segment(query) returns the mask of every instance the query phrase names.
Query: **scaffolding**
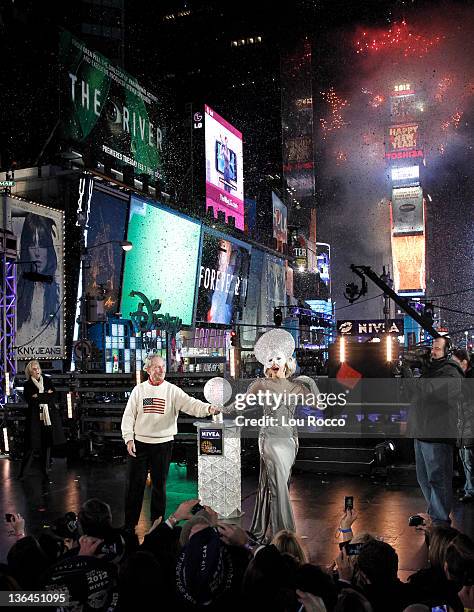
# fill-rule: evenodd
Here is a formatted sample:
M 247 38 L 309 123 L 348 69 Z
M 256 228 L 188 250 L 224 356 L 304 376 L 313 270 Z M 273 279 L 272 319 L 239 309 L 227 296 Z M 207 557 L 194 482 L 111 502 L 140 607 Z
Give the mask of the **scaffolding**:
M 0 228 L 0 255 L 1 259 L 0 272 L 0 393 L 0 404 L 4 404 L 8 396 L 16 374 L 15 340 L 16 332 L 16 271 L 17 249 L 17 239 L 10 231 Z

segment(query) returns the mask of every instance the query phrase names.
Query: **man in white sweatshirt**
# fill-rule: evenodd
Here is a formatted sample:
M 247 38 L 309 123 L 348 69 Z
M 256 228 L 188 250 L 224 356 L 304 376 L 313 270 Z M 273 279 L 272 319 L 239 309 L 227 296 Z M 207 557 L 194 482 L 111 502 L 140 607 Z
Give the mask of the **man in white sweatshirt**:
M 166 366 L 164 361 L 160 356 L 152 354 L 147 357 L 144 368 L 150 378 L 133 389 L 124 412 L 121 425 L 122 435 L 128 451 L 127 482 L 125 500 L 125 528 L 133 532 L 138 522 L 142 505 L 147 474 L 150 469 L 152 485 L 151 504 L 151 522 L 164 515 L 166 502 L 166 481 L 171 459 L 173 439 L 177 431 L 177 419 L 180 410 L 197 417 L 204 417 L 218 413 L 219 409 L 190 396 L 177 386 L 165 380 Z

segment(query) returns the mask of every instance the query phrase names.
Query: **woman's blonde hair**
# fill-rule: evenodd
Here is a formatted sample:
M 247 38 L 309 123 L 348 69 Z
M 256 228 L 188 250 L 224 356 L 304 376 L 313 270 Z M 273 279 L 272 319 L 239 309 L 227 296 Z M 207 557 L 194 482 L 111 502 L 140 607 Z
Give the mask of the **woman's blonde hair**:
M 304 564 L 308 563 L 308 557 L 302 546 L 300 538 L 293 531 L 284 529 L 278 532 L 273 538 L 271 543 L 282 553 L 287 553 L 294 557 L 299 563 Z
M 293 357 L 289 357 L 286 362 L 285 367 L 285 377 L 288 378 L 292 376 L 295 373 L 296 369 L 296 361 Z M 270 378 L 270 372 L 271 368 L 267 368 L 265 371 L 265 377 Z
M 41 371 L 41 367 L 38 361 L 36 360 L 32 360 L 28 362 L 25 368 L 25 374 L 28 380 L 29 379 L 30 379 L 32 375 L 32 373 L 31 371 L 33 366 L 36 364 L 40 367 L 40 371 Z

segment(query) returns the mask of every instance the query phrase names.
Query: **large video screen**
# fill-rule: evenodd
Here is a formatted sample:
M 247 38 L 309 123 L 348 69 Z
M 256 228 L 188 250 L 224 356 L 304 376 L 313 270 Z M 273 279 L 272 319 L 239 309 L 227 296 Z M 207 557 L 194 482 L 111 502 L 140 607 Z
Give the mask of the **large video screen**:
M 196 321 L 217 324 L 229 325 L 238 320 L 244 307 L 247 291 L 251 247 L 239 241 L 230 241 L 224 238 L 220 234 L 203 230 L 201 264 L 199 269 L 198 294 Z
M 64 212 L 34 203 L 14 198 L 7 198 L 6 207 L 7 218 L 5 227 L 10 230 L 18 237 L 17 296 L 17 308 L 16 357 L 21 360 L 61 359 L 65 357 L 64 330 Z M 31 273 L 41 274 L 44 281 L 35 280 Z
M 411 187 L 392 189 L 392 230 L 394 235 L 420 233 L 424 233 L 424 212 L 422 187 Z
M 330 285 L 330 245 L 326 243 L 317 243 L 317 265 L 320 279 L 328 288 Z
M 87 48 L 84 43 L 66 31 L 62 31 L 60 41 L 61 83 L 61 136 L 63 140 L 84 156 L 87 166 L 100 162 L 113 168 L 131 168 L 136 176 L 147 175 L 151 185 L 163 177 L 163 153 L 165 145 L 158 99 L 132 76 L 100 54 Z
M 235 227 L 244 230 L 243 174 L 243 155 L 242 134 L 229 123 L 205 104 L 205 132 L 206 194 L 206 208 L 212 207 L 216 218 L 219 211 L 225 212 L 226 222 L 230 216 L 235 217 Z
M 128 204 L 128 199 L 123 199 L 102 191 L 95 189 L 91 199 L 87 238 L 87 246 L 89 250 L 89 265 L 87 269 L 86 284 L 87 294 L 95 297 L 104 296 L 104 308 L 107 313 L 114 313 L 119 311 L 120 285 L 124 252 L 119 243 L 125 238 Z
M 392 236 L 392 251 L 394 275 L 395 292 L 408 295 L 423 295 L 426 289 L 426 267 L 425 250 L 426 248 L 424 235 L 407 235 L 403 236 Z
M 191 325 L 193 321 L 195 287 L 199 253 L 201 225 L 186 217 L 176 214 L 132 195 L 131 201 L 127 239 L 133 243 L 133 249 L 126 253 L 123 278 L 121 310 L 123 318 L 129 319 L 131 311 L 136 313 L 139 301 L 137 297 L 130 297 L 130 291 L 138 291 L 144 293 L 149 300 L 159 299 L 161 303 L 160 313 L 181 318 L 184 325 Z

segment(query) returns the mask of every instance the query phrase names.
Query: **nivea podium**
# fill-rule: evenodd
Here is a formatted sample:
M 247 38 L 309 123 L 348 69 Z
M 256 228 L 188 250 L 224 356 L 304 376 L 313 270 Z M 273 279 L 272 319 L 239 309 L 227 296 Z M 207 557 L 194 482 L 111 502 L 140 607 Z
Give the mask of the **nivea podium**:
M 197 427 L 198 461 L 198 495 L 202 505 L 208 505 L 218 513 L 221 519 L 241 517 L 241 451 L 240 428 L 236 426 L 232 420 L 220 422 L 198 421 L 193 424 Z

